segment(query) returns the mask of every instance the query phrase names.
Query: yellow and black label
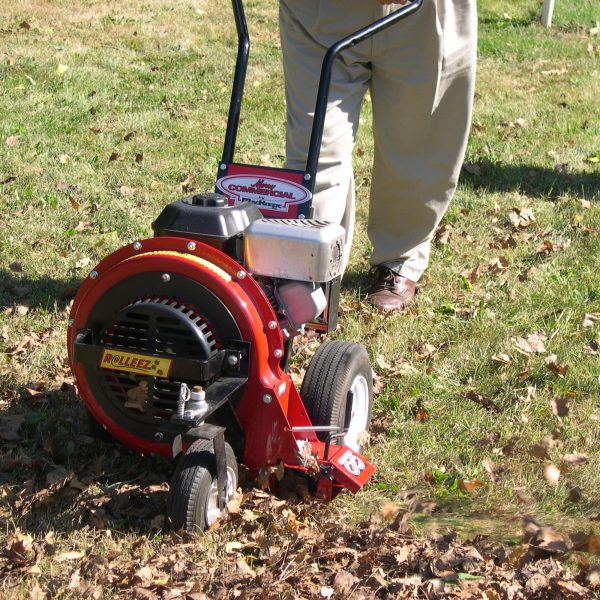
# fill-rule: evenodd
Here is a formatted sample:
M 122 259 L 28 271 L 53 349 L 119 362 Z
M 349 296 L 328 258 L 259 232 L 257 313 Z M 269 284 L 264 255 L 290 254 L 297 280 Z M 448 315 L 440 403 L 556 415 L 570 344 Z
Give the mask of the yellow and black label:
M 160 358 L 110 349 L 105 349 L 102 355 L 100 363 L 100 367 L 134 373 L 160 377 L 168 377 L 172 363 L 172 359 Z

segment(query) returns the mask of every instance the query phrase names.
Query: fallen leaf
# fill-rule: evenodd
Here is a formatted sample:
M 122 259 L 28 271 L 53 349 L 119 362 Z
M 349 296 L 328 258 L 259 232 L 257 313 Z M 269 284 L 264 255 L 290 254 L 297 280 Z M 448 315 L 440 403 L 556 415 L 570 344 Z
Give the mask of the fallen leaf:
M 116 152 L 113 152 L 109 157 L 108 162 L 117 161 L 123 161 L 124 159 L 123 155 L 120 154 Z
M 76 268 L 80 269 L 85 268 L 91 264 L 91 259 L 87 257 L 85 257 L 76 262 Z
M 336 593 L 342 597 L 348 597 L 349 594 L 354 586 L 360 579 L 357 578 L 349 572 L 342 569 L 336 573 L 333 584 L 333 587 Z
M 509 218 L 511 222 L 515 228 L 524 228 L 529 226 L 535 222 L 535 218 L 532 209 L 523 207 L 525 208 L 513 208 L 509 213 Z
M 495 471 L 495 465 L 491 459 L 487 458 L 482 461 L 482 465 L 483 465 L 492 483 L 495 484 L 497 481 L 497 477 Z
M 512 338 L 519 350 L 526 354 L 535 353 L 542 353 L 546 351 L 544 343 L 547 338 L 543 333 L 533 333 L 535 334 L 530 334 L 525 338 L 520 337 Z
M 503 353 L 498 353 L 493 355 L 492 355 L 491 359 L 497 362 L 500 362 L 506 364 L 510 364 L 513 362 L 511 357 L 507 354 Z
M 62 64 L 58 64 L 55 70 L 58 75 L 63 75 L 69 70 L 69 66 L 67 65 Z
M 549 485 L 553 486 L 557 486 L 560 476 L 560 469 L 551 463 L 546 463 L 543 468 L 543 475 Z
M 192 185 L 195 180 L 195 176 L 193 174 L 189 174 L 185 179 L 185 180 L 180 183 L 180 187 L 183 192 L 188 192 L 192 190 L 193 189 Z
M 478 479 L 466 480 L 458 479 L 458 488 L 472 495 L 476 493 L 479 488 L 484 487 L 486 484 L 482 481 Z
M 569 399 L 565 397 L 554 397 L 551 402 L 552 410 L 553 414 L 560 418 L 567 417 L 569 413 L 569 409 L 568 405 Z
M 474 391 L 468 391 L 465 396 L 466 398 L 495 413 L 500 412 L 500 407 L 492 400 Z
M 58 562 L 63 562 L 75 560 L 78 560 L 84 557 L 84 553 L 80 551 L 69 551 L 60 554 L 54 558 Z
M 5 145 L 8 147 L 13 147 L 18 145 L 19 143 L 19 136 L 13 135 L 8 137 L 7 137 L 5 141 Z
M 587 455 L 579 453 L 573 453 L 571 454 L 567 454 L 563 456 L 563 460 L 567 463 L 573 465 L 580 465 L 587 464 L 589 460 Z
M 545 359 L 545 363 L 548 369 L 558 376 L 562 378 L 564 377 L 568 369 L 568 365 L 564 364 L 558 363 L 558 357 L 554 354 L 550 354 Z
M 596 322 L 600 319 L 600 313 L 586 313 L 583 320 L 582 325 L 585 328 L 589 328 L 593 327 Z

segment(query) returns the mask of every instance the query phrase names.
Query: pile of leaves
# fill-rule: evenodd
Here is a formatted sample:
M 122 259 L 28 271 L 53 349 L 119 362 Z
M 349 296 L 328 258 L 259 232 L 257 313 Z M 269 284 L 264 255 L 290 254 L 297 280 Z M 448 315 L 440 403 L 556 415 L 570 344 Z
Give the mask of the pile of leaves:
M 413 492 L 405 492 L 402 505 L 388 503 L 358 527 L 342 521 L 329 506 L 312 499 L 305 479 L 286 475 L 275 490 L 261 490 L 242 472 L 240 491 L 229 505 L 229 513 L 204 534 L 193 535 L 170 531 L 164 517 L 170 464 L 159 459 L 135 458 L 115 446 L 105 454 L 95 452 L 93 443 L 78 456 L 84 460 L 78 473 L 42 460 L 23 459 L 35 475 L 24 483 L 9 482 L 0 486 L 3 504 L 10 507 L 13 520 L 21 524 L 5 538 L 0 551 L 0 576 L 3 593 L 22 594 L 33 600 L 54 597 L 59 591 L 68 597 L 87 598 L 115 597 L 147 599 L 261 598 L 362 598 L 385 597 L 470 598 L 592 598 L 600 589 L 600 567 L 592 564 L 593 555 L 600 554 L 600 538 L 590 534 L 563 535 L 526 518 L 522 543 L 508 548 L 481 535 L 464 542 L 453 531 L 416 537 L 410 522 L 416 514 L 429 514 L 437 508 Z M 10 463 L 5 455 L 0 469 L 6 473 L 23 467 L 23 461 Z

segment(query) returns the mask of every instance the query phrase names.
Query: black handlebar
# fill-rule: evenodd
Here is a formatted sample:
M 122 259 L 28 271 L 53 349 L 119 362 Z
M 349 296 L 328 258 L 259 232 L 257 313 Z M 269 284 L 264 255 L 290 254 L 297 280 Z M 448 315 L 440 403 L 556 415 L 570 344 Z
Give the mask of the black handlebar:
M 323 132 L 333 66 L 335 59 L 343 50 L 350 48 L 409 16 L 421 8 L 424 0 L 414 0 L 401 8 L 340 40 L 328 49 L 323 60 L 319 82 L 313 122 L 305 171 L 305 181 L 312 190 L 317 169 Z M 249 55 L 250 43 L 244 12 L 241 0 L 232 0 L 232 4 L 234 13 L 238 37 L 238 51 L 224 146 L 222 158 L 222 163 L 227 164 L 233 162 L 233 158 L 240 115 L 242 98 Z

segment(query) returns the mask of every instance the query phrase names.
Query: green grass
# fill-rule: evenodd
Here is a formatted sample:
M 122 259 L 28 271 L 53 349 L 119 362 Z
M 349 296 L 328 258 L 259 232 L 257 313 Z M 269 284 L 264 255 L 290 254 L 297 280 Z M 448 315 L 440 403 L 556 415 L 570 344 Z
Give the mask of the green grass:
M 365 104 L 355 160 L 359 201 L 356 239 L 342 294 L 340 325 L 336 337 L 364 343 L 382 380 L 375 411 L 389 414 L 387 434 L 377 436 L 369 452 L 379 469 L 374 482 L 355 498 L 346 495 L 331 505 L 331 510 L 355 523 L 387 501 L 401 501 L 403 489 L 416 488 L 439 503 L 449 522 L 474 520 L 484 532 L 487 513 L 511 533 L 513 519 L 526 511 L 568 529 L 599 530 L 592 520 L 600 503 L 599 355 L 600 323 L 583 327 L 585 313 L 600 313 L 600 166 L 589 159 L 600 151 L 599 37 L 590 33 L 600 19 L 597 1 L 557 2 L 552 29 L 539 26 L 539 1 L 480 1 L 479 65 L 474 125 L 465 160 L 478 172 L 466 172 L 443 223 L 452 227 L 448 244 L 437 242 L 415 306 L 405 315 L 385 317 L 360 304 L 366 292 L 369 246 L 365 231 L 372 150 L 369 103 Z M 55 530 L 65 546 L 96 544 L 93 532 L 75 530 L 82 517 L 65 496 L 51 509 L 22 516 L 10 498 L 29 480 L 33 490 L 44 490 L 46 473 L 59 463 L 82 477 L 93 462 L 94 445 L 67 442 L 80 439 L 83 415 L 77 403 L 58 388 L 68 375 L 65 340 L 69 292 L 97 261 L 126 243 L 151 235 L 151 223 L 166 203 L 183 195 L 181 185 L 191 173 L 195 190 L 212 189 L 224 133 L 234 59 L 235 34 L 228 2 L 169 3 L 158 0 L 118 2 L 43 3 L 8 1 L 0 17 L 0 305 L 0 415 L 29 414 L 18 443 L 3 443 L 1 458 L 27 457 L 31 462 L 0 472 L 0 514 L 7 524 L 0 540 L 17 526 L 33 533 Z M 282 163 L 285 121 L 275 2 L 252 0 L 246 7 L 253 44 L 237 152 L 240 161 Z M 549 486 L 542 474 L 542 462 L 527 451 L 558 428 L 557 442 L 550 460 L 560 466 L 566 453 L 587 453 L 589 463 L 564 470 L 557 486 Z M 124 472 L 102 479 L 114 483 L 152 467 L 143 460 L 109 448 L 106 465 Z M 126 515 L 112 526 L 131 544 L 139 533 L 154 536 L 140 517 Z M 543 332 L 547 352 L 526 356 L 517 350 L 514 338 Z M 510 222 L 511 209 L 531 208 L 536 221 L 517 231 Z M 552 413 L 551 400 L 558 396 L 569 396 L 570 415 L 560 422 Z M 569 367 L 562 378 L 550 371 L 543 360 L 551 353 Z M 473 496 L 459 490 L 457 480 L 481 480 L 484 484 Z M 37 405 L 24 388 L 35 383 L 51 393 Z M 499 408 L 496 413 L 465 397 L 469 391 L 483 395 Z M 487 269 L 491 259 L 504 258 L 508 267 L 498 274 Z M 385 371 L 377 360 L 393 365 L 403 359 L 412 369 Z M 494 461 L 497 481 L 493 484 L 484 466 L 485 458 Z M 425 341 L 439 350 L 421 360 L 419 348 Z M 464 274 L 480 265 L 487 271 L 470 283 Z M 23 353 L 9 354 L 27 336 L 35 336 Z M 530 504 L 519 504 L 514 495 L 519 488 L 532 498 Z M 569 489 L 576 484 L 582 490 L 580 502 L 569 500 Z M 414 418 L 417 404 L 428 413 L 423 421 Z M 500 352 L 511 356 L 509 365 L 492 358 Z M 550 255 L 538 251 L 546 240 L 554 246 Z M 27 315 L 14 312 L 14 305 L 28 305 Z M 154 480 L 169 472 L 163 464 Z M 515 244 L 501 247 L 512 234 Z M 512 452 L 501 450 L 512 440 Z

